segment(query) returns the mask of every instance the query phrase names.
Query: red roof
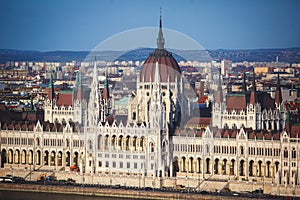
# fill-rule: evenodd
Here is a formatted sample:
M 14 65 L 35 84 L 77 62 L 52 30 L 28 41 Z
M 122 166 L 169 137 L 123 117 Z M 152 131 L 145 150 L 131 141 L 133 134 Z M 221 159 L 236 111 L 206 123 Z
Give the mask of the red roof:
M 227 108 L 229 110 L 235 110 L 239 111 L 242 110 L 246 110 L 247 106 L 246 97 L 245 95 L 239 95 L 235 96 L 237 95 L 231 96 L 232 95 L 228 95 L 226 96 Z
M 293 137 L 295 135 L 300 135 L 300 125 L 292 125 L 291 130 L 291 137 Z
M 57 96 L 57 106 L 72 106 L 73 104 L 73 96 L 70 92 L 70 94 L 59 93 Z
M 157 61 L 159 65 L 160 82 L 168 82 L 168 76 L 170 81 L 171 82 L 175 82 L 175 77 L 177 77 L 177 80 L 180 81 L 180 76 L 177 75 L 181 74 L 181 72 L 180 68 L 170 52 L 169 52 L 164 49 L 156 49 L 145 61 L 143 65 L 142 69 L 140 73 L 140 80 L 143 82 L 150 82 L 150 76 L 152 83 L 155 79 L 156 63 Z
M 211 118 L 204 118 L 198 117 L 194 117 L 190 119 L 186 124 L 188 126 L 195 126 L 202 125 L 206 126 L 210 125 L 211 121 Z

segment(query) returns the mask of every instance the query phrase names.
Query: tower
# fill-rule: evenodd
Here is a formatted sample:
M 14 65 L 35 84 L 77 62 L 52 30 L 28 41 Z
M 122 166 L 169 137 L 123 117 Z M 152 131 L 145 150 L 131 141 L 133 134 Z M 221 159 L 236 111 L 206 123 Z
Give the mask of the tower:
M 83 108 L 82 87 L 82 81 L 81 72 L 80 70 L 76 73 L 76 77 L 75 88 L 73 92 L 76 94 L 74 94 L 75 98 L 73 100 L 74 112 L 73 121 L 78 123 L 83 124 L 83 120 L 84 116 Z
M 110 95 L 109 91 L 108 76 L 108 69 L 106 66 L 105 77 L 103 92 L 102 98 L 100 99 L 101 105 L 100 104 L 101 110 L 101 119 L 100 119 L 103 123 L 106 119 L 106 117 L 110 115 L 111 103 Z
M 280 76 L 278 71 L 277 76 L 277 85 L 275 95 L 275 101 L 276 107 L 280 107 L 283 100 L 282 97 L 280 82 Z
M 55 103 L 55 94 L 53 80 L 53 74 L 51 69 L 49 84 L 48 83 L 47 93 L 48 95 L 47 100 L 45 104 L 45 108 L 44 117 L 45 120 L 50 120 L 48 121 L 53 122 L 53 111 Z
M 153 100 L 154 96 L 152 96 L 152 93 L 156 84 L 155 81 L 159 80 L 160 89 L 162 102 L 164 105 L 166 114 L 166 121 L 171 127 L 173 122 L 174 124 L 176 112 L 177 111 L 178 116 L 180 116 L 178 107 L 187 105 L 187 103 L 183 103 L 185 98 L 179 94 L 183 92 L 183 82 L 181 78 L 181 71 L 179 65 L 170 52 L 167 51 L 164 46 L 164 40 L 162 26 L 162 18 L 160 14 L 158 34 L 156 42 L 157 42 L 157 48 L 149 56 L 145 61 L 143 65 L 139 76 L 137 79 L 137 89 L 136 96 L 132 97 L 129 103 L 128 114 L 128 121 L 131 122 L 144 123 L 142 122 L 149 123 L 149 113 L 150 105 Z M 180 111 L 187 111 L 181 107 Z
M 97 126 L 98 122 L 99 122 L 100 112 L 100 95 L 98 79 L 97 71 L 96 56 L 95 59 L 93 71 L 93 76 L 91 85 L 91 89 L 88 107 L 88 122 L 89 126 Z
M 254 128 L 255 129 L 260 129 L 261 127 L 261 111 L 260 106 L 261 105 L 257 104 L 257 97 L 256 82 L 256 78 L 254 70 L 253 71 L 253 78 L 252 89 L 250 95 L 249 105 L 247 105 L 247 117 L 249 118 L 246 125 Z
M 213 126 L 217 126 L 218 128 L 222 128 L 222 123 L 223 105 L 223 93 L 222 89 L 221 74 L 221 70 L 219 67 L 219 77 L 217 89 L 215 97 L 215 101 L 213 107 L 212 118 L 213 116 L 212 124 Z

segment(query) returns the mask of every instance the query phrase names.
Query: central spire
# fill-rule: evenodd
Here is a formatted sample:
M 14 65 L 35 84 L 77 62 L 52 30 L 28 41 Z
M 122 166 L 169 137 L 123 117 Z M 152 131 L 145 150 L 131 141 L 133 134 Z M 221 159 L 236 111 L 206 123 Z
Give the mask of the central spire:
M 164 41 L 162 29 L 162 21 L 161 12 L 161 8 L 160 10 L 160 18 L 159 31 L 157 41 L 157 48 L 160 49 L 164 49 Z

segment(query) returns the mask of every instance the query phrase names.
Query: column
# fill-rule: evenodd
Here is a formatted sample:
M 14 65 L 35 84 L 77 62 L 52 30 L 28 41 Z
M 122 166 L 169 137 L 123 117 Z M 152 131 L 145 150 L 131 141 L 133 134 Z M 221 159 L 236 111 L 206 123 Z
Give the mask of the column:
M 64 167 L 65 169 L 66 165 L 66 153 L 62 151 L 62 158 L 61 156 L 62 162 L 62 167 Z
M 257 170 L 257 165 L 253 163 L 253 176 L 256 177 L 257 176 L 257 172 L 258 168 Z
M 173 177 L 173 163 L 171 159 L 170 166 L 170 177 Z
M 262 174 L 261 174 L 264 178 L 266 174 L 266 172 L 265 174 L 266 170 L 266 165 L 262 163 L 261 167 L 262 169 L 261 170 Z
M 55 152 L 54 160 L 55 164 L 55 169 L 57 169 L 58 163 L 58 154 L 59 153 Z
M 222 175 L 222 166 L 223 164 L 220 159 L 218 162 L 218 174 Z
M 178 158 L 178 162 L 179 172 L 182 172 L 183 170 L 183 163 L 182 159 Z
M 247 160 L 244 162 L 244 175 L 247 180 L 249 176 L 249 165 L 247 164 L 249 164 Z
M 201 159 L 201 163 L 202 173 L 202 178 L 204 178 L 205 171 L 204 168 L 204 162 L 206 161 L 202 160 Z
M 226 174 L 229 175 L 230 175 L 230 169 L 231 165 L 230 161 L 227 161 L 226 166 Z
M 195 159 L 193 159 L 193 172 L 196 173 L 197 171 L 197 165 L 196 167 L 197 163 L 197 160 Z

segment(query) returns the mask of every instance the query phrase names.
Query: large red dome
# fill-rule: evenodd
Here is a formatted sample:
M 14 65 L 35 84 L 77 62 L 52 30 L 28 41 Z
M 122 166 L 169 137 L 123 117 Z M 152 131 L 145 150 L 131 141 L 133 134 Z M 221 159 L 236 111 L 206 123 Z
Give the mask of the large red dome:
M 142 69 L 140 73 L 140 80 L 143 82 L 150 82 L 150 76 L 152 83 L 155 79 L 156 63 L 157 61 L 159 65 L 158 67 L 159 71 L 160 79 L 161 82 L 168 82 L 168 76 L 170 82 L 175 82 L 175 77 L 179 75 L 181 73 L 180 68 L 171 53 L 164 49 L 156 49 L 145 61 L 142 67 Z M 180 77 L 177 77 L 178 82 L 180 79 Z

